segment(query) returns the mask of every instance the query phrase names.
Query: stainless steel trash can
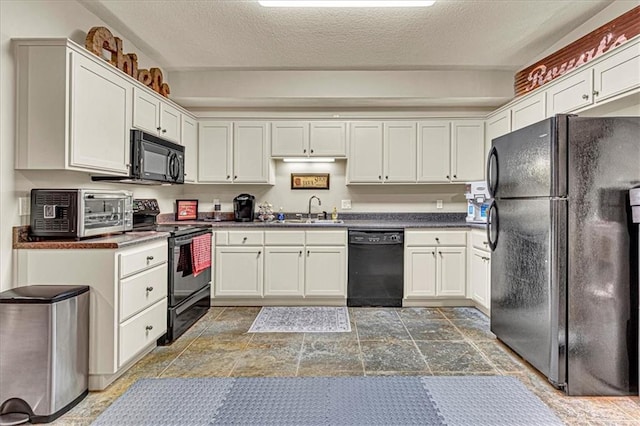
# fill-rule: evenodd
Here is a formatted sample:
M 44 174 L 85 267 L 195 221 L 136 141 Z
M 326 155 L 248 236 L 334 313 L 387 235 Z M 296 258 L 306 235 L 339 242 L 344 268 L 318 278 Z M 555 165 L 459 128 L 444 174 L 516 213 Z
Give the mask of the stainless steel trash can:
M 0 293 L 0 424 L 18 424 L 22 422 L 45 423 L 55 420 L 81 401 L 88 393 L 89 315 L 89 286 L 32 285 L 16 288 Z

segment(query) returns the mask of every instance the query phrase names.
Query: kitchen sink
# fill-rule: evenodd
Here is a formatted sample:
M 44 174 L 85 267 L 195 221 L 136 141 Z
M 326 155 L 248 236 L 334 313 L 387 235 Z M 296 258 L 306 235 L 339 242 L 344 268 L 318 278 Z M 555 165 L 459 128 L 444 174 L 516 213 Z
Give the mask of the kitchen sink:
M 288 219 L 283 222 L 283 223 L 288 224 L 286 223 L 293 224 L 312 224 L 310 225 L 317 224 L 317 225 L 324 224 L 341 224 L 345 222 L 342 220 L 320 219 Z

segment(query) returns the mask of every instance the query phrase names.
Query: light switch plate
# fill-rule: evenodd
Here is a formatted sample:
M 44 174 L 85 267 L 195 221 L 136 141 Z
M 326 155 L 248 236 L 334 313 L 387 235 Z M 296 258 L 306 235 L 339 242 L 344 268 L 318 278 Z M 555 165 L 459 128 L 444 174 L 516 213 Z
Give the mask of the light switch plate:
M 351 204 L 351 200 L 341 200 L 341 209 L 346 210 L 350 209 L 352 208 Z
M 443 207 L 443 200 L 437 200 L 436 203 L 436 208 L 438 209 L 442 209 Z
M 30 198 L 28 197 L 20 197 L 19 200 L 19 215 L 21 216 L 25 216 L 30 214 Z

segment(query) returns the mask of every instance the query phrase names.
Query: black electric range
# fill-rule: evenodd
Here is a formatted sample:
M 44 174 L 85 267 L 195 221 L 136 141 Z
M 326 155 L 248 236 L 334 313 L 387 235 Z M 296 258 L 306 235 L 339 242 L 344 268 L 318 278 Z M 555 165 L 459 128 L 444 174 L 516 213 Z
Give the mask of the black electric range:
M 211 284 L 212 268 L 209 267 L 197 273 L 193 273 L 191 251 L 194 238 L 208 234 L 209 252 L 211 256 L 211 228 L 205 224 L 201 225 L 190 225 L 158 224 L 156 218 L 160 212 L 157 200 L 153 199 L 134 199 L 133 206 L 133 231 L 157 231 L 169 233 L 168 242 L 168 297 L 167 333 L 157 340 L 159 345 L 167 345 L 171 343 L 181 335 L 209 310 L 211 303 Z

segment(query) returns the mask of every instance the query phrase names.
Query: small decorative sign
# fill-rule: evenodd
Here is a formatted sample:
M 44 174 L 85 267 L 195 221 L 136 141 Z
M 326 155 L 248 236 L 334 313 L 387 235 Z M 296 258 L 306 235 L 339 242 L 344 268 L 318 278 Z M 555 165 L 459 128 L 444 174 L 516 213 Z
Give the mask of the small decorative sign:
M 640 6 L 634 8 L 599 28 L 521 71 L 515 75 L 514 90 L 516 96 L 524 95 L 549 82 L 620 46 L 640 33 Z
M 330 181 L 330 174 L 327 173 L 323 174 L 315 174 L 307 173 L 303 174 L 291 173 L 291 189 L 324 189 L 328 190 Z
M 85 42 L 86 49 L 98 56 L 153 90 L 165 97 L 170 94 L 170 88 L 168 84 L 163 82 L 163 76 L 162 72 L 159 68 L 143 69 L 138 69 L 137 55 L 133 53 L 124 54 L 122 48 L 122 39 L 113 36 L 109 29 L 105 27 L 93 27 L 88 33 Z M 104 51 L 110 53 L 110 58 L 104 58 Z
M 176 221 L 191 220 L 197 220 L 198 216 L 198 200 L 176 200 Z

